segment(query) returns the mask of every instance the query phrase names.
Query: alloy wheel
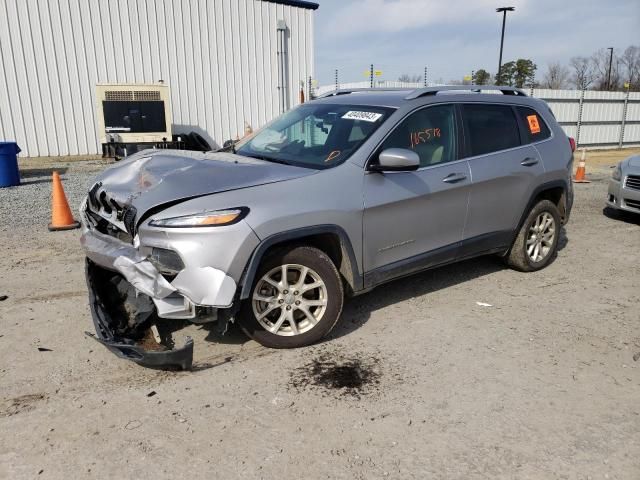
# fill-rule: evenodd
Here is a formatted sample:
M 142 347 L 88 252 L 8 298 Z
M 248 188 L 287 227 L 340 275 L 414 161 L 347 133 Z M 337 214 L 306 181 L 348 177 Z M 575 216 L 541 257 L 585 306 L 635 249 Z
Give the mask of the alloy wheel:
M 282 336 L 292 336 L 302 334 L 310 330 L 320 321 L 326 310 L 328 294 L 326 285 L 319 275 L 314 270 L 302 265 L 294 264 L 285 264 L 272 269 L 260 278 L 254 289 L 252 297 L 252 306 L 255 317 L 262 327 L 274 334 Z
M 526 244 L 526 252 L 531 261 L 537 263 L 542 261 L 549 255 L 552 250 L 554 239 L 556 232 L 556 226 L 554 218 L 550 213 L 545 211 L 539 214 L 529 229 Z

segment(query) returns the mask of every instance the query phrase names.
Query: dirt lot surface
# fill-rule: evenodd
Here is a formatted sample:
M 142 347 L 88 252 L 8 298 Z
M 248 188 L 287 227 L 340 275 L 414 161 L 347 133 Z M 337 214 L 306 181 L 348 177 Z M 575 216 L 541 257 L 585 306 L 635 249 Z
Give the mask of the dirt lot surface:
M 483 258 L 435 270 L 386 285 L 348 302 L 340 325 L 325 343 L 294 351 L 268 350 L 247 339 L 235 328 L 222 339 L 209 328 L 194 325 L 183 331 L 196 339 L 195 371 L 175 373 L 149 370 L 115 357 L 83 332 L 93 330 L 88 309 L 78 231 L 48 233 L 47 226 L 50 167 L 61 167 L 69 198 L 77 205 L 92 175 L 105 166 L 103 161 L 61 163 L 23 162 L 24 187 L 0 189 L 0 294 L 9 297 L 0 302 L 0 478 L 272 478 L 631 479 L 640 479 L 640 218 L 613 219 L 602 214 L 610 166 L 631 152 L 599 152 L 588 167 L 592 183 L 576 185 L 576 202 L 557 260 L 542 272 L 523 274 L 505 268 L 493 258 Z

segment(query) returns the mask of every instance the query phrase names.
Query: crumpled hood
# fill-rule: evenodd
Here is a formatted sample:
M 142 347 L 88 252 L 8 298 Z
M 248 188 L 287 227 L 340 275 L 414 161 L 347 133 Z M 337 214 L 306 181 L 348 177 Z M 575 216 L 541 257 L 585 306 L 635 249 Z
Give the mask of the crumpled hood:
M 200 152 L 173 150 L 147 150 L 138 153 L 107 169 L 97 177 L 95 185 L 101 185 L 92 189 L 96 195 L 106 195 L 106 201 L 114 200 L 121 207 L 134 206 L 138 220 L 150 209 L 163 205 L 210 194 L 292 179 L 315 173 L 316 170 L 274 163 L 228 153 Z

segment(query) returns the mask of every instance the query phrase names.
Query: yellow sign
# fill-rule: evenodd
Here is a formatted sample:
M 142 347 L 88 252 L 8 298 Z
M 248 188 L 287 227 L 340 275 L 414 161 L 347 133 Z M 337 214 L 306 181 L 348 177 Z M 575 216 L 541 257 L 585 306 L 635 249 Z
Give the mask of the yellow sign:
M 624 88 L 628 88 L 627 89 L 630 87 L 630 83 L 629 82 L 625 82 L 624 84 Z
M 374 70 L 373 74 L 375 75 L 373 76 L 378 76 L 378 77 L 383 75 L 383 72 L 380 70 Z M 368 77 L 371 75 L 371 71 L 369 70 L 368 70 L 364 72 L 364 75 Z
M 472 79 L 471 75 L 465 75 L 463 78 L 464 81 L 471 81 Z

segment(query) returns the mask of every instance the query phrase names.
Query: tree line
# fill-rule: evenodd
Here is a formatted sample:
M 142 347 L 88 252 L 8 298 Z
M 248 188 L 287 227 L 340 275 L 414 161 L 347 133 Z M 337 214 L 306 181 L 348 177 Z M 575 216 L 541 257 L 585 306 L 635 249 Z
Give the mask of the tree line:
M 640 91 L 640 46 L 632 45 L 623 50 L 613 49 L 613 52 L 605 48 L 598 50 L 588 57 L 580 56 L 572 57 L 567 65 L 560 62 L 549 63 L 541 79 L 536 79 L 536 73 L 539 67 L 530 59 L 520 58 L 516 60 L 506 62 L 502 65 L 500 73 L 493 75 L 485 69 L 481 68 L 473 71 L 471 76 L 461 80 L 450 80 L 450 84 L 503 85 L 512 86 L 520 88 L 585 89 L 612 91 Z M 400 75 L 399 81 L 408 81 L 419 82 L 423 78 L 419 75 L 411 76 L 407 74 Z

